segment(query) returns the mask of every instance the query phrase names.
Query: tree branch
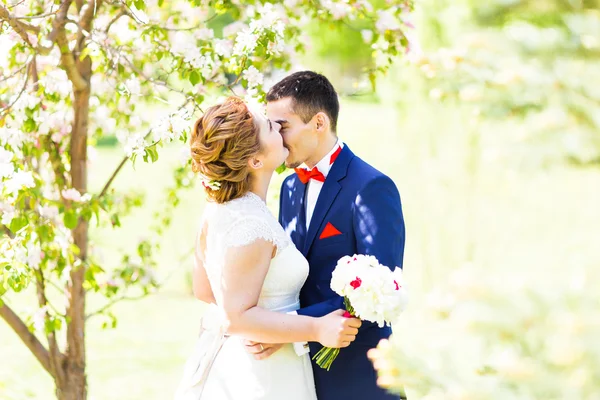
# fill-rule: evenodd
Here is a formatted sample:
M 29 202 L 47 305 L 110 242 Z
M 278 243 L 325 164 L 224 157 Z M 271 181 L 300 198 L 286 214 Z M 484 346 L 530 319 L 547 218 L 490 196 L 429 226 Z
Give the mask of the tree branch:
M 110 187 L 113 181 L 129 159 L 129 158 L 125 156 L 121 161 L 115 170 L 111 175 L 108 181 L 107 181 L 99 195 L 99 198 L 102 198 L 106 193 Z
M 98 10 L 101 6 L 104 0 L 89 0 L 87 7 L 84 12 L 83 16 L 80 19 L 80 25 L 83 30 L 89 32 L 91 28 L 92 21 Z
M 125 164 L 129 159 L 126 155 L 121 161 L 104 186 L 98 197 L 101 198 L 105 195 L 114 180 Z M 180 110 L 186 106 L 189 102 L 191 98 L 187 98 L 183 104 L 177 109 Z M 146 134 L 143 138 L 147 138 L 151 134 L 152 130 L 151 128 Z
M 122 9 L 107 25 L 104 32 L 105 34 L 109 34 L 108 33 L 113 24 L 118 21 L 121 17 L 126 16 L 130 16 L 126 10 L 127 9 Z
M 49 352 L 37 338 L 34 334 L 30 332 L 28 328 L 6 303 L 0 306 L 0 315 L 18 336 L 40 363 L 44 369 L 50 373 L 54 378 L 50 364 Z
M 140 295 L 134 296 L 128 296 L 124 294 L 113 299 L 99 309 L 92 312 L 85 317 L 86 321 L 90 318 L 97 315 L 101 314 L 105 311 L 110 308 L 115 304 L 121 301 L 132 301 L 139 300 L 150 295 L 145 293 Z M 195 248 L 193 245 L 187 252 L 181 255 L 177 262 L 179 265 L 171 270 L 171 272 L 160 283 L 156 285 L 156 291 L 160 290 L 172 277 L 184 264 L 194 252 Z
M 29 46 L 33 47 L 30 41 L 28 36 L 27 31 L 39 32 L 39 27 L 22 22 L 12 15 L 9 12 L 4 5 L 0 4 L 0 20 L 8 21 L 8 23 L 13 29 Z
M 49 352 L 50 356 L 49 361 L 49 365 L 52 370 L 51 375 L 61 381 L 63 380 L 63 371 L 61 367 L 64 357 L 64 355 L 60 352 L 57 341 L 55 331 L 47 332 L 46 336 L 49 346 Z M 45 280 L 41 268 L 35 271 L 34 275 L 36 279 L 36 288 L 38 299 L 38 303 L 41 308 L 50 305 L 47 299 L 45 291 Z M 47 319 L 47 313 L 45 313 L 44 318 Z
M 23 85 L 20 91 L 14 100 L 8 105 L 1 110 L 0 111 L 0 120 L 4 118 L 5 116 L 10 110 L 17 102 L 25 91 L 27 87 L 27 84 L 29 80 L 30 70 L 31 69 L 27 67 L 27 71 Z M 28 63 L 28 67 L 29 67 L 30 63 Z
M 114 298 L 102 307 L 99 309 L 85 316 L 86 322 L 90 318 L 97 315 L 101 314 L 110 308 L 115 304 L 121 301 L 132 301 L 139 300 L 149 295 L 144 293 L 144 294 L 133 296 L 122 295 Z
M 14 239 L 14 235 L 10 229 L 4 225 L 2 225 L 3 231 L 6 235 L 12 239 Z
M 61 65 L 65 70 L 69 79 L 76 90 L 84 90 L 88 85 L 79 72 L 76 65 L 74 56 L 69 47 L 69 43 L 65 31 L 65 26 L 69 7 L 73 0 L 64 0 L 61 5 L 61 9 L 53 24 L 53 30 L 49 36 L 49 41 L 54 39 L 54 34 L 61 53 Z

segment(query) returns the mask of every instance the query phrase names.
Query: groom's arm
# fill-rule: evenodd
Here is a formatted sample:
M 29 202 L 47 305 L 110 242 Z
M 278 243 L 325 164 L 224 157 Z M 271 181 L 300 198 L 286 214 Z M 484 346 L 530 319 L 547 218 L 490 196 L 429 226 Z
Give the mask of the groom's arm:
M 377 258 L 379 262 L 393 270 L 397 267 L 402 268 L 405 243 L 405 227 L 401 204 L 400 195 L 393 181 L 388 176 L 381 176 L 370 181 L 358 194 L 353 207 L 353 222 L 356 242 L 357 254 L 371 255 Z M 364 321 L 360 331 L 378 326 L 375 323 Z
M 357 249 L 357 253 L 375 256 L 382 265 L 388 266 L 392 270 L 396 267 L 402 267 L 405 242 L 405 226 L 399 193 L 393 181 L 388 176 L 381 176 L 370 181 L 358 194 L 353 207 L 353 222 Z

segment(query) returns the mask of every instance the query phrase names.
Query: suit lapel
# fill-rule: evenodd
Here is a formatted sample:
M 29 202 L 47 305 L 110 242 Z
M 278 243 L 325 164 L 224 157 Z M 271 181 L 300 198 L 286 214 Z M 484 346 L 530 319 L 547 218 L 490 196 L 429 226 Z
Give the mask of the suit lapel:
M 336 161 L 333 165 L 322 188 L 318 198 L 304 243 L 303 247 L 298 247 L 303 249 L 303 253 L 306 257 L 314 241 L 324 222 L 324 219 L 343 186 L 338 182 L 343 179 L 346 175 L 349 164 L 354 155 L 346 144 L 342 150 Z
M 287 224 L 292 224 L 293 219 L 296 219 L 295 225 L 289 234 L 295 246 L 300 250 L 303 248 L 306 234 L 306 217 L 305 206 L 306 186 L 296 178 L 292 189 L 291 208 L 289 209 L 292 215 L 288 215 Z

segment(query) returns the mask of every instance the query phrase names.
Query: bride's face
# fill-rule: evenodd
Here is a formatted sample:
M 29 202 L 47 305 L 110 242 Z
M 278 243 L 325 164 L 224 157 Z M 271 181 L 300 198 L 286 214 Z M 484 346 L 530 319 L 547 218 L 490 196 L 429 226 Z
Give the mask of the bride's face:
M 282 137 L 280 133 L 281 126 L 277 123 L 269 120 L 265 115 L 255 110 L 250 110 L 259 128 L 259 138 L 261 145 L 261 150 L 256 158 L 262 162 L 262 167 L 267 171 L 272 172 L 284 163 L 290 152 L 284 147 Z

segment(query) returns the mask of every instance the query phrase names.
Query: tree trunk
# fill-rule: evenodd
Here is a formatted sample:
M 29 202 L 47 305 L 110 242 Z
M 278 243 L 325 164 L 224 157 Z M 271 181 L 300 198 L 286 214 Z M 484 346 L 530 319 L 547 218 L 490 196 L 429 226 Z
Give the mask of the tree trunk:
M 85 400 L 87 395 L 85 343 L 85 291 L 83 287 L 86 265 L 88 238 L 88 222 L 80 218 L 78 225 L 73 231 L 74 244 L 79 248 L 79 260 L 82 262 L 72 268 L 71 281 L 68 288 L 69 300 L 67 311 L 68 324 L 67 329 L 67 342 L 66 355 L 63 365 L 64 379 L 55 382 L 57 389 L 56 393 L 59 400 Z M 70 145 L 71 171 L 72 186 L 82 194 L 87 191 L 87 141 L 89 110 L 91 63 L 90 57 L 77 61 L 77 68 L 82 78 L 88 83 L 84 89 L 74 91 L 74 121 L 72 129 Z

